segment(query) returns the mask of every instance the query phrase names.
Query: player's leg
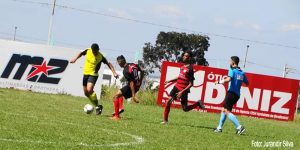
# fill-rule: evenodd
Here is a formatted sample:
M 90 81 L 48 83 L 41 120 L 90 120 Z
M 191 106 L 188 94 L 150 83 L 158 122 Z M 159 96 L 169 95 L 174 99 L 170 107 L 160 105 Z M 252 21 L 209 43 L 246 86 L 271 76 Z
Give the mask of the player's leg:
M 132 100 L 136 103 L 139 103 L 140 102 L 139 98 L 138 98 L 136 96 L 134 97 L 137 98 Z M 135 94 L 139 91 L 139 87 L 137 88 L 135 88 Z M 132 94 L 130 94 L 131 96 L 129 97 L 132 97 Z M 130 91 L 131 93 L 131 88 Z
M 170 95 L 170 96 L 167 101 L 166 104 L 164 112 L 164 118 L 162 124 L 166 124 L 168 121 L 168 119 L 170 111 L 171 105 L 174 99 L 175 101 L 176 97 L 176 93 L 178 93 L 178 89 L 175 87 L 171 90 Z
M 235 126 L 237 131 L 236 130 L 236 134 L 242 134 L 245 130 L 245 129 L 239 122 L 236 116 L 231 112 L 232 110 L 233 104 L 234 106 L 237 102 L 239 98 L 240 97 L 233 93 L 228 93 L 229 97 L 230 98 L 228 103 L 225 105 L 224 106 L 224 111 L 226 115 L 231 121 Z
M 87 83 L 87 92 L 89 95 L 88 97 L 92 103 L 93 103 L 96 108 L 96 115 L 100 115 L 102 112 L 103 107 L 104 106 L 100 105 L 99 104 L 96 93 L 94 91 L 94 87 L 98 78 L 97 76 L 89 76 Z
M 98 106 L 98 102 L 96 94 L 93 89 L 94 88 L 94 84 L 90 82 L 88 82 L 86 88 L 86 94 L 88 98 L 89 98 L 91 102 L 94 106 Z
M 168 121 L 169 114 L 170 112 L 170 108 L 172 103 L 174 99 L 175 98 L 169 97 L 166 103 L 165 110 L 164 111 L 163 122 L 160 123 L 162 124 L 166 124 Z
M 89 81 L 90 79 L 89 80 L 90 76 L 88 75 L 84 75 L 83 80 L 83 87 L 84 93 L 87 98 L 89 98 L 89 99 L 94 106 L 97 106 L 98 102 L 99 101 L 95 101 L 95 95 L 92 96 L 93 92 L 94 94 L 93 87 L 94 89 L 94 84 Z M 97 97 L 96 98 L 97 100 Z
M 119 115 L 123 113 L 125 111 L 123 107 L 123 96 L 120 96 L 118 99 L 118 105 Z M 114 116 L 115 116 L 115 112 L 111 115 Z M 115 99 L 114 97 L 114 101 L 115 103 Z M 115 105 L 115 104 L 114 103 L 114 105 Z
M 236 117 L 236 116 L 231 113 L 233 105 L 234 105 L 234 95 L 232 93 L 228 93 L 229 96 L 227 97 L 229 97 L 228 100 L 224 105 L 224 112 L 228 118 L 228 119 L 232 120 L 231 121 L 236 127 L 237 129 L 240 125 L 239 122 Z
M 222 128 L 225 122 L 227 117 L 225 113 L 224 109 L 224 107 L 221 111 L 219 122 L 218 126 L 217 127 L 214 131 L 215 132 L 222 132 Z
M 188 92 L 184 92 L 181 97 L 181 102 L 182 108 L 184 112 L 187 112 L 194 109 L 198 107 L 201 109 L 205 109 L 205 107 L 202 103 L 201 100 L 200 100 L 195 103 L 191 105 L 188 105 Z
M 184 112 L 187 112 L 198 107 L 199 106 L 200 108 L 200 104 L 201 105 L 199 101 L 191 105 L 188 105 L 188 94 L 186 91 L 181 97 L 181 102 L 182 108 Z
M 217 127 L 214 131 L 215 132 L 222 132 L 222 128 L 226 120 L 227 116 L 227 110 L 226 108 L 230 108 L 231 104 L 232 106 L 231 101 L 232 97 L 233 98 L 231 94 L 229 93 L 227 93 L 225 98 L 223 107 L 224 107 L 221 111 L 219 122 L 219 123 Z M 224 110 L 226 109 L 226 111 Z
M 89 94 L 87 90 L 87 87 L 88 75 L 84 75 L 83 78 L 83 83 L 82 81 L 83 89 L 85 96 L 89 98 Z
M 94 106 L 98 106 L 95 104 L 97 104 L 94 99 L 95 99 L 93 95 L 91 98 L 91 94 L 92 95 L 94 91 L 93 92 L 94 85 L 91 81 L 90 79 L 90 75 L 84 75 L 83 78 L 83 90 L 86 97 L 89 98 L 89 99 Z
M 124 112 L 123 105 L 123 96 L 121 96 L 118 98 L 119 106 L 119 114 L 123 113 Z
M 121 89 L 117 91 L 116 96 L 115 94 L 113 101 L 114 99 L 114 106 L 115 104 L 118 108 L 118 114 L 120 114 L 124 112 L 125 110 L 123 108 L 123 96 L 126 99 L 130 98 L 131 96 L 132 98 L 132 95 L 130 87 L 127 85 L 121 88 Z M 115 112 L 114 112 L 113 116 L 117 113 Z M 115 109 L 117 109 L 116 106 Z
M 118 98 L 119 102 L 119 114 L 123 113 L 125 110 L 123 108 L 123 97 L 125 97 L 127 99 L 132 97 L 132 94 L 131 89 L 128 85 L 126 86 L 121 89 L 120 89 L 122 93 L 122 94 L 123 95 Z M 137 93 L 139 90 L 140 89 L 135 89 L 135 93 Z
M 126 99 L 127 99 L 132 97 L 131 90 L 129 86 L 127 86 L 123 87 L 121 90 L 120 88 L 121 94 L 122 96 L 119 96 L 118 100 L 119 104 L 118 102 L 119 106 L 119 114 L 123 113 L 125 111 L 123 107 L 123 95 Z M 135 93 L 137 93 L 139 90 L 140 89 L 136 89 Z M 113 115 L 114 117 L 115 113 L 113 113 Z
M 119 89 L 113 98 L 114 107 L 114 111 L 113 118 L 112 119 L 116 120 L 120 120 L 120 116 L 119 109 L 120 108 L 119 99 L 120 97 L 124 97 L 122 95 L 122 91 L 120 90 Z
M 87 85 L 83 86 L 83 90 L 86 97 L 89 98 L 89 94 L 87 90 L 87 86 L 85 86 Z

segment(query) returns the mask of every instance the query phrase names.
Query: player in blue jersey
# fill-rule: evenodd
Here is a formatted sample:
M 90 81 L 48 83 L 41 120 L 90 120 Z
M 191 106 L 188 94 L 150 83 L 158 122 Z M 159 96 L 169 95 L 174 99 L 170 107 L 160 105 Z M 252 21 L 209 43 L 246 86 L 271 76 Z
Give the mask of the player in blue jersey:
M 236 104 L 240 97 L 240 90 L 243 83 L 245 83 L 248 87 L 249 83 L 248 80 L 245 74 L 240 68 L 238 65 L 239 63 L 239 57 L 235 56 L 232 56 L 230 62 L 230 68 L 228 74 L 228 78 L 227 76 L 224 80 L 216 81 L 216 84 L 220 84 L 229 83 L 228 88 L 228 89 L 224 104 L 224 108 L 222 109 L 219 123 L 218 127 L 213 131 L 216 132 L 222 132 L 222 128 L 224 124 L 227 117 L 232 121 L 236 128 L 236 134 L 242 134 L 245 130 L 244 126 L 241 125 L 236 117 L 231 111 L 232 111 L 232 106 Z

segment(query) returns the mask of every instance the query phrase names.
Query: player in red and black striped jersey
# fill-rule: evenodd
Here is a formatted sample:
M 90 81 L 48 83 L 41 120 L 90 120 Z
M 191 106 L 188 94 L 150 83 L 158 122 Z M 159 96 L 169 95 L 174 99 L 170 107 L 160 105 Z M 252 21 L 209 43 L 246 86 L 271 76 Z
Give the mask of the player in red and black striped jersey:
M 120 67 L 124 68 L 123 73 L 123 74 L 125 78 L 128 82 L 128 84 L 119 90 L 118 91 L 114 97 L 114 110 L 113 119 L 116 120 L 120 120 L 120 113 L 124 112 L 123 105 L 122 107 L 123 101 L 123 95 L 126 99 L 132 97 L 132 100 L 137 103 L 140 101 L 136 98 L 136 94 L 139 90 L 141 85 L 141 83 L 144 77 L 144 72 L 137 64 L 131 63 L 127 63 L 125 57 L 122 55 L 117 57 L 118 65 L 119 63 Z M 139 77 L 139 71 L 141 75 Z
M 170 96 L 167 102 L 164 113 L 164 120 L 162 123 L 162 124 L 166 124 L 168 122 L 168 118 L 170 110 L 171 105 L 173 100 L 176 100 L 180 98 L 183 111 L 187 112 L 199 106 L 199 108 L 203 109 L 205 108 L 201 101 L 200 100 L 192 105 L 187 106 L 188 100 L 188 93 L 190 92 L 190 88 L 193 86 L 194 76 L 194 72 L 193 67 L 190 62 L 191 62 L 191 58 L 192 56 L 191 52 L 184 52 L 182 55 L 182 60 L 184 64 L 180 69 L 180 73 L 178 77 L 175 79 L 168 81 L 164 82 L 166 83 L 173 82 L 171 81 L 176 81 L 176 83 L 170 93 Z

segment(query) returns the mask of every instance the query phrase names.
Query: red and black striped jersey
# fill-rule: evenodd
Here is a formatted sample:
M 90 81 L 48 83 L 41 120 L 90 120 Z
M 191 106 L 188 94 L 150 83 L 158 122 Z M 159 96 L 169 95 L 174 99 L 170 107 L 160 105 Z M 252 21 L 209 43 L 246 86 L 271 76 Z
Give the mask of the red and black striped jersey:
M 137 64 L 131 63 L 127 63 L 125 67 L 124 66 L 123 74 L 125 78 L 128 82 L 128 85 L 130 81 L 133 81 L 136 88 L 139 88 L 141 84 L 140 77 L 138 73 L 138 71 L 141 71 L 141 69 Z
M 192 65 L 188 65 L 188 66 L 183 65 L 180 69 L 180 73 L 177 79 L 177 81 L 175 85 L 175 86 L 178 90 L 182 90 L 186 88 L 191 81 L 192 84 L 195 78 L 194 77 L 194 71 Z

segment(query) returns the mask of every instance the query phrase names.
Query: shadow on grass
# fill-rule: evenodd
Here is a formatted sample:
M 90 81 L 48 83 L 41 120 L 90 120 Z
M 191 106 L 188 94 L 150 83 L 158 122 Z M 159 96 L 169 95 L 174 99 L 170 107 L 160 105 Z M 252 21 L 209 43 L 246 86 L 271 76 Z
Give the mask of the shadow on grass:
M 166 125 L 164 125 L 160 124 L 160 122 L 156 120 L 157 121 L 147 121 L 136 118 L 125 117 L 121 119 L 125 121 L 132 121 L 136 122 L 143 123 L 151 124 L 159 126 L 172 126 L 183 127 L 187 127 L 203 129 L 208 130 L 213 133 L 213 130 L 216 128 L 214 127 L 199 125 L 182 124 L 178 123 L 169 123 Z M 253 137 L 254 139 L 259 138 L 264 138 L 268 139 L 272 138 L 273 139 L 277 137 L 273 136 L 269 136 L 267 135 L 255 134 L 247 133 L 247 130 L 245 133 L 241 135 L 237 135 L 237 136 L 248 137 Z M 220 133 L 215 133 L 217 134 L 236 135 L 235 133 L 229 132 L 224 132 Z M 111 117 L 111 115 L 103 115 L 106 117 Z
M 193 128 L 197 128 L 206 129 L 212 131 L 216 128 L 214 127 L 205 126 L 199 125 L 193 125 L 179 124 L 173 124 L 176 126 L 184 126 Z
M 161 122 L 156 120 L 150 121 L 149 120 L 147 121 L 136 118 L 125 117 L 121 119 L 128 121 L 133 121 L 137 122 L 150 124 L 162 126 L 166 126 L 164 125 L 162 125 Z M 175 126 L 184 127 L 199 128 L 210 130 L 212 130 L 215 128 L 206 126 L 198 125 L 191 125 L 187 124 L 173 123 L 168 123 L 167 126 Z M 107 115 L 106 115 L 106 117 L 112 117 Z

